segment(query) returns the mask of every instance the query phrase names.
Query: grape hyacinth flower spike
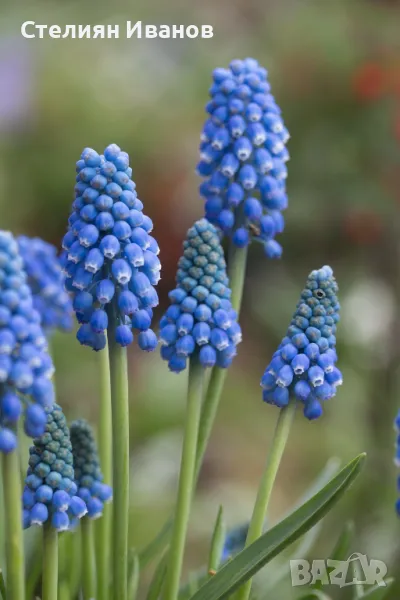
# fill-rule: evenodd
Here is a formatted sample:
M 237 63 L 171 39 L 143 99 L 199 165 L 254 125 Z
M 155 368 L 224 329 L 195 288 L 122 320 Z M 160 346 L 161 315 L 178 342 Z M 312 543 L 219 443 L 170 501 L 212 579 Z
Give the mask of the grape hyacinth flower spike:
M 152 310 L 158 303 L 158 297 L 154 287 L 160 279 L 160 262 L 158 258 L 159 249 L 156 241 L 150 234 L 153 227 L 151 219 L 142 213 L 143 205 L 136 193 L 136 184 L 131 180 L 132 170 L 129 166 L 129 156 L 116 145 L 111 143 L 101 155 L 89 147 L 85 149 L 76 165 L 75 199 L 69 221 L 69 229 L 63 240 L 64 255 L 63 260 L 67 290 L 73 293 L 73 304 L 80 326 L 77 337 L 81 344 L 89 346 L 98 352 L 106 346 L 105 332 L 111 319 L 113 320 L 113 334 L 118 344 L 125 347 L 133 342 L 133 329 L 139 330 L 138 343 L 141 349 L 151 351 L 157 347 L 157 338 L 151 328 Z
M 207 219 L 200 219 L 188 231 L 184 245 L 183 255 L 179 261 L 176 279 L 176 288 L 169 293 L 171 303 L 160 323 L 161 357 L 166 360 L 171 371 L 178 373 L 186 368 L 188 357 L 197 354 L 201 365 L 205 368 L 217 365 L 223 368 L 229 367 L 236 353 L 236 346 L 241 340 L 241 330 L 237 320 L 237 313 L 233 310 L 230 300 L 230 291 L 223 251 L 216 228 Z
M 104 504 L 112 500 L 112 491 L 111 487 L 103 483 L 103 475 L 101 471 L 97 449 L 93 433 L 89 424 L 83 420 L 78 420 L 71 423 L 70 431 L 75 473 L 75 482 L 78 488 L 77 494 L 86 503 L 88 510 L 86 517 L 81 521 L 82 527 L 82 558 L 83 562 L 82 583 L 84 599 L 97 597 L 96 591 L 102 584 L 103 578 L 99 576 L 96 583 L 96 565 L 92 521 L 103 516 Z M 98 571 L 103 567 L 98 561 L 97 567 Z M 103 537 L 101 536 L 98 543 L 103 544 Z
M 65 417 L 60 406 L 54 404 L 45 408 L 47 419 L 44 435 L 34 439 L 34 444 L 30 449 L 29 467 L 27 473 L 22 499 L 23 505 L 23 520 L 25 528 L 35 525 L 42 525 L 48 522 L 57 531 L 63 531 L 69 529 L 71 522 L 84 516 L 87 512 L 87 507 L 84 500 L 77 495 L 77 487 L 74 481 L 73 457 L 69 431 Z
M 85 420 L 77 420 L 72 423 L 70 427 L 70 432 L 73 456 L 75 476 L 75 482 L 78 488 L 77 495 L 83 499 L 88 509 L 88 517 L 94 519 L 102 515 L 104 504 L 112 500 L 112 487 L 103 483 L 103 476 L 101 470 L 94 436 L 90 426 Z
M 216 228 L 204 218 L 195 223 L 188 231 L 184 245 L 183 255 L 179 261 L 176 279 L 176 287 L 169 295 L 171 303 L 160 323 L 161 357 L 166 360 L 171 371 L 178 373 L 184 370 L 189 362 L 189 369 L 186 419 L 178 493 L 165 587 L 164 600 L 177 600 L 191 501 L 196 480 L 198 443 L 199 437 L 205 368 L 217 365 L 223 370 L 229 367 L 236 353 L 236 346 L 241 340 L 241 330 L 237 320 L 237 313 L 233 310 L 230 300 L 231 293 L 223 251 Z
M 72 317 L 73 313 L 72 301 L 64 286 L 65 276 L 62 270 L 56 247 L 39 238 L 31 238 L 24 236 L 19 236 L 17 240 L 20 252 L 28 278 L 27 282 L 32 291 L 34 308 L 38 311 L 41 317 L 42 325 L 46 332 L 50 332 L 55 329 L 59 329 L 63 331 L 68 331 L 72 329 L 73 325 Z
M 209 116 L 201 133 L 200 157 L 196 172 L 204 179 L 199 191 L 205 200 L 205 216 L 222 231 L 223 235 L 230 237 L 236 247 L 244 248 L 253 240 L 260 242 L 264 245 L 265 254 L 270 258 L 281 257 L 282 249 L 274 237 L 284 230 L 283 210 L 287 208 L 286 180 L 287 172 L 286 163 L 289 157 L 286 147 L 289 135 L 281 116 L 281 111 L 271 93 L 266 71 L 255 59 L 248 58 L 244 60 L 233 60 L 228 68 L 216 68 L 213 73 L 213 83 L 210 89 L 210 100 L 205 107 Z
M 336 347 L 336 325 L 339 319 L 338 287 L 331 268 L 325 266 L 310 273 L 290 325 L 285 336 L 274 355 L 261 380 L 264 401 L 280 408 L 271 447 L 261 479 L 246 540 L 246 547 L 259 538 L 262 533 L 273 486 L 288 439 L 298 400 L 304 405 L 304 415 L 312 421 L 322 415 L 322 403 L 335 395 L 337 386 L 342 383 L 342 376 L 335 364 L 337 360 Z M 237 600 L 249 600 L 252 584 L 251 579 L 239 589 Z
M 264 400 L 281 408 L 288 405 L 291 396 L 304 404 L 304 415 L 312 421 L 322 415 L 322 402 L 335 396 L 337 386 L 342 385 L 342 374 L 335 364 L 337 360 L 336 345 L 336 325 L 339 320 L 340 306 L 337 297 L 338 287 L 331 268 L 326 266 L 310 273 L 286 335 L 265 372 L 261 382 Z
M 400 467 L 400 409 L 394 422 L 394 427 L 396 434 L 396 440 L 395 445 L 396 451 L 394 461 L 395 466 L 399 469 Z M 396 503 L 396 511 L 399 517 L 400 515 L 400 497 Z M 397 479 L 397 485 L 398 493 L 400 490 L 400 474 Z
M 17 444 L 16 426 L 22 414 L 24 414 L 24 428 L 27 435 L 33 437 L 39 436 L 43 433 L 46 423 L 45 406 L 51 404 L 55 398 L 51 378 L 54 370 L 51 359 L 47 352 L 47 342 L 41 327 L 39 313 L 35 310 L 31 292 L 16 241 L 9 232 L 0 231 L 0 452 L 8 453 L 15 449 Z

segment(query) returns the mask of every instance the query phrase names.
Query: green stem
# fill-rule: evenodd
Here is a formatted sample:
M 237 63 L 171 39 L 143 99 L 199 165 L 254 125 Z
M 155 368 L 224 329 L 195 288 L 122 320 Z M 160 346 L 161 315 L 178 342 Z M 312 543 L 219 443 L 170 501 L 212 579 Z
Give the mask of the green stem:
M 198 477 L 214 423 L 227 374 L 227 369 L 223 369 L 215 366 L 212 371 L 207 391 L 202 409 L 199 430 L 196 464 L 196 476 Z M 236 247 L 231 240 L 229 246 L 228 255 L 229 253 L 228 270 L 229 280 L 232 293 L 231 298 L 231 302 L 234 309 L 239 313 L 242 301 L 247 259 L 248 251 L 247 247 L 243 248 Z
M 280 410 L 270 450 L 259 487 L 246 541 L 245 547 L 249 546 L 262 535 L 264 523 L 273 487 L 287 441 L 296 408 L 296 401 L 291 401 L 288 406 Z M 251 579 L 238 591 L 237 600 L 249 600 L 252 581 Z
M 3 477 L 5 520 L 6 557 L 7 571 L 7 600 L 24 600 L 25 596 L 24 579 L 24 552 L 22 530 L 21 499 L 21 487 L 19 457 L 18 449 L 8 454 L 3 454 Z
M 100 462 L 105 483 L 111 485 L 112 481 L 112 414 L 111 393 L 110 372 L 109 351 L 108 344 L 100 353 L 100 393 L 99 426 L 98 434 L 99 442 L 99 452 Z M 96 552 L 97 574 L 97 594 L 98 600 L 108 600 L 109 579 L 112 506 L 111 504 L 105 504 L 102 517 L 96 524 Z
M 234 309 L 239 313 L 241 308 L 243 294 L 247 260 L 248 248 L 238 248 L 230 240 L 228 262 L 228 273 L 231 291 L 232 291 L 231 302 Z
M 93 523 L 91 519 L 85 516 L 81 521 L 82 558 L 83 562 L 82 575 L 82 582 L 83 600 L 94 600 L 96 597 L 96 570 L 94 546 Z
M 49 521 L 47 521 L 43 527 L 43 558 L 42 581 L 42 600 L 57 600 L 58 592 L 58 534 Z
M 129 473 L 129 411 L 127 353 L 126 349 L 117 344 L 114 337 L 116 324 L 114 315 L 109 315 L 109 341 L 110 363 L 112 408 L 113 472 L 114 499 L 113 504 L 113 537 L 112 544 L 113 566 L 113 591 L 115 600 L 127 600 L 127 584 L 128 576 L 127 561 L 128 549 Z
M 223 388 L 226 378 L 227 370 L 216 366 L 212 370 L 211 376 L 201 412 L 198 437 L 196 457 L 196 481 L 197 481 L 205 453 L 211 434 Z
M 174 519 L 172 538 L 166 579 L 164 600 L 176 600 L 178 596 L 179 585 L 183 561 L 184 551 L 189 519 L 190 508 L 195 482 L 196 453 L 202 398 L 204 371 L 197 358 L 192 357 L 190 361 L 185 430 L 184 435 L 176 511 Z

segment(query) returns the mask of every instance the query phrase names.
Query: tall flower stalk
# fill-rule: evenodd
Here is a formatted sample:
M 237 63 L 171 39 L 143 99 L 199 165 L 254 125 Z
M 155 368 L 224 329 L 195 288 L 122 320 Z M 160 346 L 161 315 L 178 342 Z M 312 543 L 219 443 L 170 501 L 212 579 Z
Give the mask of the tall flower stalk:
M 24 429 L 27 436 L 35 437 L 43 433 L 46 422 L 46 415 L 43 407 L 53 402 L 54 392 L 51 380 L 53 366 L 47 351 L 47 343 L 40 324 L 40 314 L 35 310 L 31 292 L 17 243 L 9 232 L 0 231 L 0 410 L 0 451 L 3 455 L 4 504 L 6 516 L 7 595 L 11 600 L 24 599 L 24 558 L 22 532 L 20 468 L 17 451 L 17 432 L 20 419 L 24 416 Z
M 284 223 L 282 212 L 287 206 L 286 185 L 287 170 L 285 163 L 290 158 L 285 145 L 290 137 L 281 116 L 281 112 L 270 91 L 266 70 L 253 59 L 249 59 L 232 61 L 228 69 L 218 68 L 213 72 L 213 84 L 210 89 L 210 100 L 205 108 L 209 116 L 203 128 L 200 147 L 200 161 L 197 167 L 198 174 L 204 178 L 199 190 L 205 201 L 205 216 L 229 239 L 228 268 L 229 279 L 232 292 L 231 300 L 233 308 L 240 314 L 242 301 L 249 245 L 253 241 L 263 244 L 267 258 L 281 257 L 282 249 L 274 237 L 283 231 Z M 225 381 L 226 371 L 216 366 L 212 372 L 201 415 L 197 462 L 199 471 L 212 429 Z
M 23 512 L 23 524 L 25 528 L 35 525 L 43 526 L 43 563 L 42 586 L 42 600 L 53 600 L 57 598 L 58 582 L 58 533 L 67 530 L 86 514 L 88 509 L 84 500 L 80 495 L 74 479 L 73 457 L 69 431 L 64 414 L 57 404 L 45 407 L 46 418 L 45 431 L 41 436 L 34 438 L 34 444 L 30 449 L 29 465 L 22 496 Z
M 82 577 L 83 600 L 89 600 L 98 596 L 96 592 L 96 565 L 94 545 L 94 534 L 92 520 L 102 517 L 105 504 L 112 499 L 112 488 L 103 482 L 103 476 L 100 465 L 96 445 L 91 427 L 86 421 L 78 420 L 71 424 L 70 431 L 75 473 L 75 482 L 78 488 L 78 494 L 85 501 L 88 511 L 81 521 L 82 555 L 83 562 Z M 101 568 L 102 555 L 99 556 L 101 562 L 97 564 L 97 569 Z
M 129 504 L 129 415 L 126 347 L 133 342 L 133 329 L 139 330 L 138 343 L 141 350 L 152 351 L 157 347 L 157 338 L 151 328 L 152 310 L 159 302 L 154 288 L 160 277 L 160 262 L 157 256 L 159 250 L 156 240 L 150 235 L 153 225 L 151 220 L 142 213 L 143 204 L 137 197 L 128 155 L 115 144 L 110 144 L 101 155 L 87 147 L 75 167 L 77 172 L 73 210 L 69 220 L 70 227 L 62 242 L 65 252 L 63 260 L 67 289 L 74 294 L 73 303 L 80 326 L 77 336 L 79 341 L 97 351 L 104 351 L 107 343 L 106 331 L 109 347 L 112 419 L 114 509 L 112 545 L 114 597 L 119 600 L 127 600 L 128 512 Z M 103 402 L 109 402 L 104 395 Z
M 281 408 L 270 450 L 260 484 L 246 541 L 246 546 L 250 545 L 261 535 L 274 483 L 288 438 L 297 403 L 303 404 L 304 417 L 312 421 L 322 416 L 322 403 L 336 395 L 336 389 L 342 382 L 342 374 L 335 365 L 337 359 L 336 348 L 336 325 L 339 319 L 340 306 L 337 297 L 338 287 L 331 268 L 325 266 L 310 273 L 287 332 L 266 370 L 261 381 L 264 402 Z M 251 589 L 251 579 L 237 593 L 236 600 L 249 600 Z
M 179 261 L 176 279 L 177 287 L 169 293 L 171 303 L 160 323 L 161 356 L 166 360 L 171 371 L 178 373 L 186 369 L 189 363 L 189 379 L 185 429 L 175 517 L 164 594 L 165 600 L 176 600 L 178 593 L 191 503 L 198 467 L 197 459 L 199 430 L 205 369 L 217 365 L 222 369 L 229 367 L 236 353 L 236 346 L 241 340 L 241 331 L 237 319 L 237 313 L 232 307 L 230 300 L 231 294 L 224 256 L 217 231 L 214 226 L 205 219 L 201 219 L 190 228 L 183 246 L 183 255 Z

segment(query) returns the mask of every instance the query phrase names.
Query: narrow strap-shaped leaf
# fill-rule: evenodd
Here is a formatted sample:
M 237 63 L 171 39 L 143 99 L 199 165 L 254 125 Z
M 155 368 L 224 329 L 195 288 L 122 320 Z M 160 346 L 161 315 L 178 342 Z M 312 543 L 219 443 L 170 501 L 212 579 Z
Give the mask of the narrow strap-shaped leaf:
M 394 578 L 389 578 L 385 580 L 386 587 L 381 587 L 377 585 L 366 589 L 362 597 L 361 595 L 362 600 L 366 599 L 369 600 L 384 600 L 388 593 L 390 588 L 394 582 Z
M 218 600 L 226 598 L 250 578 L 275 556 L 292 543 L 319 521 L 334 505 L 343 495 L 359 473 L 365 455 L 363 454 L 354 459 L 333 479 L 319 492 L 312 498 L 288 517 L 264 534 L 229 562 L 193 596 L 191 600 Z
M 134 549 L 130 549 L 128 557 L 128 568 L 129 572 L 128 585 L 128 600 L 136 600 L 139 584 L 140 573 L 140 569 L 139 558 L 137 553 Z
M 347 561 L 350 553 L 350 548 L 351 544 L 354 534 L 354 524 L 352 521 L 348 521 L 345 525 L 340 535 L 334 548 L 329 556 L 330 559 L 338 561 Z M 314 584 L 312 586 L 313 589 L 322 589 L 323 584 L 321 580 L 319 580 Z M 328 573 L 331 573 L 333 571 L 333 567 L 328 567 Z M 299 556 L 303 556 L 301 553 Z
M 6 588 L 3 573 L 2 569 L 0 569 L 0 595 L 2 599 L 3 600 L 7 600 L 6 595 Z
M 226 534 L 226 528 L 224 520 L 223 510 L 223 506 L 220 506 L 215 524 L 211 542 L 208 565 L 208 573 L 210 576 L 214 576 L 220 565 L 221 559 L 224 546 Z
M 158 600 L 161 593 L 162 589 L 165 579 L 167 569 L 167 565 L 168 551 L 166 551 L 161 558 L 159 563 L 156 568 L 145 600 Z

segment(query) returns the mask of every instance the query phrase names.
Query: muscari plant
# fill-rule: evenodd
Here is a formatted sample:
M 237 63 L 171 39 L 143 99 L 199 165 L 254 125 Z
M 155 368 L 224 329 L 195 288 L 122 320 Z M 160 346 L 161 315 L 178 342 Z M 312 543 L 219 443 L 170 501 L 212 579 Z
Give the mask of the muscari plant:
M 190 597 L 194 600 L 249 599 L 253 575 L 324 517 L 358 475 L 363 457 L 357 457 L 281 522 L 263 532 L 270 497 L 297 405 L 301 405 L 308 420 L 322 416 L 322 404 L 334 395 L 341 379 L 335 348 L 339 307 L 333 270 L 326 266 L 310 274 L 285 337 L 270 361 L 261 381 L 264 401 L 279 408 L 277 424 L 250 521 L 225 536 L 223 512 L 220 508 L 213 532 L 206 575 L 183 584 L 182 573 L 191 505 L 202 461 L 213 426 L 226 374 L 242 336 L 239 319 L 250 242 L 260 242 L 268 259 L 280 257 L 283 250 L 275 238 L 284 230 L 283 210 L 287 208 L 286 175 L 288 133 L 272 94 L 265 69 L 251 58 L 214 71 L 197 170 L 204 180 L 199 191 L 205 202 L 205 215 L 188 230 L 177 272 L 175 289 L 169 293 L 170 304 L 160 322 L 159 340 L 151 326 L 158 299 L 155 287 L 160 277 L 159 249 L 133 181 L 128 155 L 113 143 L 100 154 L 86 147 L 76 165 L 75 199 L 64 239 L 60 273 L 55 252 L 38 240 L 19 239 L 29 279 L 27 286 L 17 245 L 8 234 L 0 235 L 0 260 L 5 253 L 0 274 L 0 351 L 4 374 L 3 395 L 18 392 L 17 416 L 12 420 L 0 406 L 0 439 L 5 460 L 4 478 L 6 485 L 6 512 L 14 515 L 8 526 L 7 600 L 24 600 L 21 525 L 43 524 L 45 533 L 42 581 L 42 600 L 57 599 L 57 534 L 76 536 L 79 530 L 82 540 L 82 588 L 84 599 L 136 600 L 141 570 L 165 548 L 148 591 L 147 599 L 177 600 Z M 154 540 L 137 554 L 128 554 L 129 433 L 127 349 L 136 336 L 140 349 L 153 352 L 160 341 L 162 358 L 173 373 L 188 373 L 187 408 L 176 506 L 173 517 Z M 40 321 L 48 334 L 56 327 L 66 327 L 71 313 L 70 297 L 78 323 L 77 341 L 99 353 L 100 393 L 98 433 L 99 458 L 91 427 L 80 419 L 68 427 L 59 405 L 53 405 L 52 370 Z M 23 406 L 26 432 L 35 437 L 21 503 L 15 501 L 19 491 L 15 427 Z M 79 590 L 67 585 L 59 588 L 63 600 L 76 600 Z M 29 323 L 29 337 L 21 338 L 20 315 Z M 64 275 L 68 297 L 54 294 Z M 104 504 L 111 500 L 111 481 L 114 489 L 113 516 Z M 95 544 L 91 521 L 102 514 L 95 531 Z M 226 262 L 223 244 L 229 245 Z M 13 457 L 12 470 L 5 461 Z M 32 379 L 28 384 L 26 362 Z M 31 356 L 30 345 L 38 349 Z

